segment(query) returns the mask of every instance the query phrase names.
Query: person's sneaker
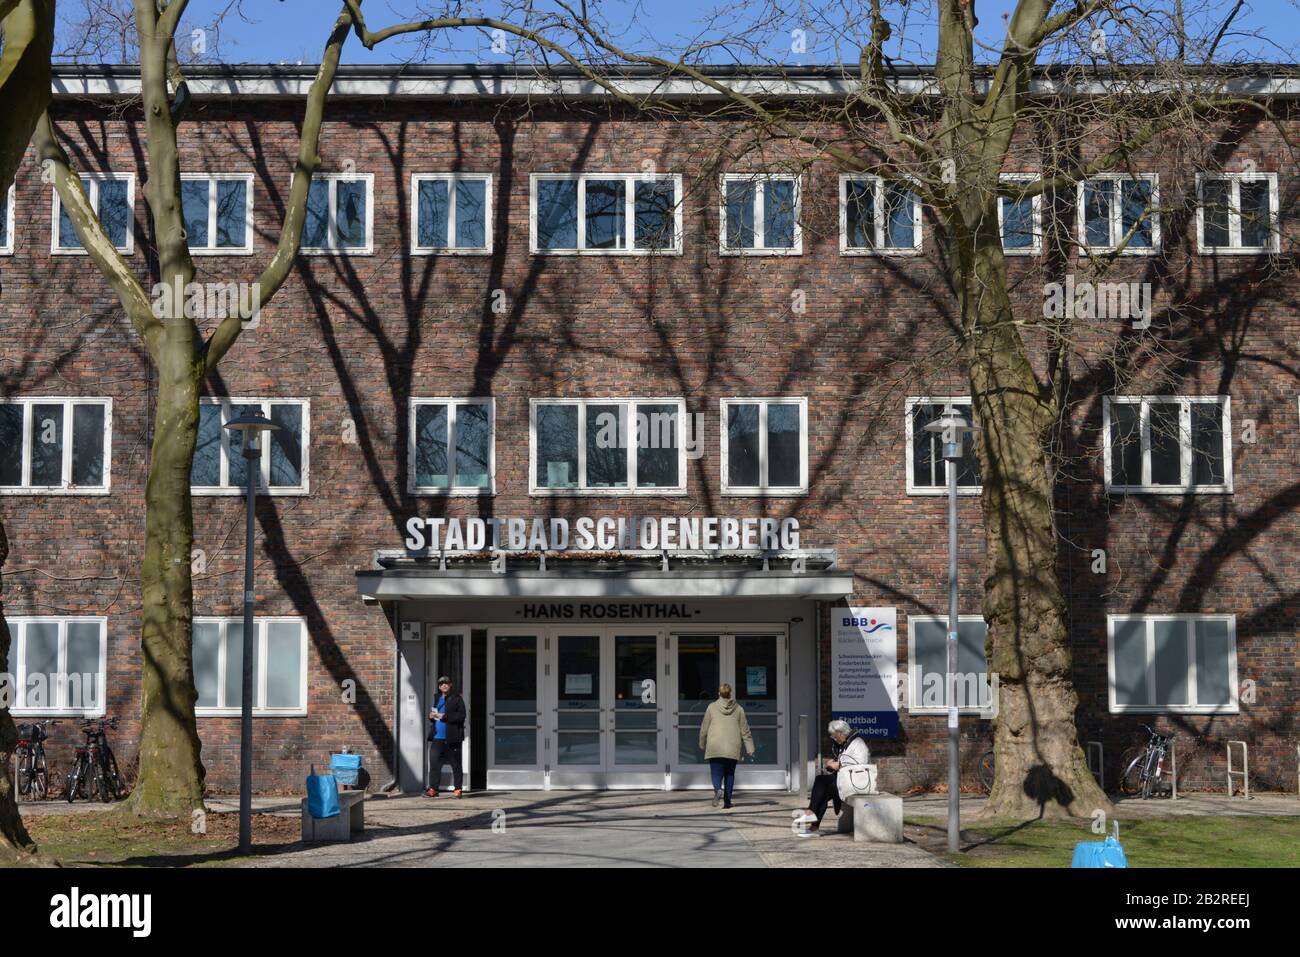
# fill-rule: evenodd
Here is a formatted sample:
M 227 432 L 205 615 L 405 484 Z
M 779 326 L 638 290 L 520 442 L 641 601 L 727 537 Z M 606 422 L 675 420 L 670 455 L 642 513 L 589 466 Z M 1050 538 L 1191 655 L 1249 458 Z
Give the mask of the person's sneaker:
M 732 809 L 733 806 L 731 800 L 725 800 L 723 806 L 724 809 Z
M 434 798 L 438 796 L 438 790 L 432 787 L 428 787 L 425 792 L 425 796 L 429 797 Z
M 454 796 L 459 799 L 463 797 L 462 789 L 457 788 L 453 792 Z
M 712 802 L 712 806 L 716 808 L 719 804 L 722 796 L 722 792 L 716 789 L 713 794 Z
M 794 819 L 795 824 L 800 826 L 793 832 L 799 837 L 809 837 L 818 836 L 819 832 L 819 823 L 814 815 L 806 814 L 798 818 Z

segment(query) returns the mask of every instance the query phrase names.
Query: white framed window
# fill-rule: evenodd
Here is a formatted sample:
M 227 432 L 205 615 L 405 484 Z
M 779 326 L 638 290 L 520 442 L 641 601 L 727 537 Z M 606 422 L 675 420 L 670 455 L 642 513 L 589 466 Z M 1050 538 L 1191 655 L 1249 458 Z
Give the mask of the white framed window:
M 83 173 L 79 176 L 91 207 L 95 210 L 105 234 L 114 247 L 124 254 L 132 254 L 134 247 L 134 173 Z M 51 252 L 55 254 L 74 255 L 86 255 L 85 250 L 71 220 L 63 209 L 58 191 L 54 189 L 52 221 Z
M 1041 194 L 1019 199 L 1009 196 L 998 196 L 999 227 L 1004 255 L 1039 255 L 1042 250 Z M 1001 173 L 1000 180 L 1004 183 L 1019 183 L 1032 182 L 1040 178 L 1034 173 Z
M 940 418 L 949 404 L 973 422 L 972 404 L 969 396 L 952 397 L 909 397 L 906 401 L 905 429 L 906 439 L 907 493 L 914 495 L 947 495 L 947 463 L 942 456 L 942 435 L 924 430 L 925 426 Z M 982 491 L 978 460 L 973 437 L 968 435 L 965 440 L 962 459 L 959 464 L 957 481 L 958 495 L 976 495 Z
M 920 253 L 922 244 L 922 222 L 920 198 L 916 193 L 901 184 L 872 175 L 841 174 L 839 213 L 840 250 L 842 255 L 907 255 Z
M 916 715 L 941 715 L 947 712 L 949 691 L 946 680 L 948 620 L 946 616 L 908 616 L 908 710 Z M 985 656 L 987 625 L 982 616 L 958 615 L 957 700 L 960 713 L 991 717 L 996 706 L 993 695 L 993 687 Z
M 808 488 L 808 411 L 806 397 L 775 397 L 720 399 L 722 492 L 727 495 L 806 495 Z
M 682 247 L 682 183 L 680 174 L 600 173 L 534 173 L 530 175 L 530 250 L 533 254 L 588 255 L 623 255 L 680 254 Z
M 530 399 L 530 495 L 663 495 L 686 493 L 685 401 L 681 398 L 593 399 Z
M 305 620 L 295 617 L 260 617 L 254 619 L 253 678 L 253 715 L 265 717 L 307 716 L 307 672 L 308 636 Z M 193 624 L 193 660 L 195 684 L 198 695 L 195 714 L 201 717 L 239 716 L 242 703 L 243 618 L 195 617 Z
M 1103 403 L 1103 454 L 1107 491 L 1127 493 L 1232 493 L 1230 396 L 1107 396 Z
M 343 253 L 368 255 L 373 253 L 373 173 L 315 173 L 311 179 L 300 248 L 302 252 L 311 255 L 323 255 Z
M 1198 249 L 1203 254 L 1228 254 L 1245 255 L 1278 252 L 1280 248 L 1280 235 L 1278 223 L 1278 192 L 1277 173 L 1252 173 L 1238 172 L 1215 174 L 1197 174 L 1197 223 Z
M 0 204 L 0 255 L 10 255 L 14 252 L 15 206 L 15 185 L 11 184 Z
M 1170 615 L 1107 615 L 1109 708 L 1111 713 L 1185 713 L 1198 714 L 1235 713 L 1239 711 L 1238 694 L 1235 615 L 1227 614 L 1178 614 Z
M 307 399 L 206 397 L 200 399 L 198 433 L 191 475 L 192 495 L 244 495 L 247 481 L 246 460 L 242 451 L 242 433 L 233 433 L 224 425 L 243 415 L 259 414 L 281 427 L 261 436 L 257 487 L 260 494 L 283 495 L 304 495 L 309 493 L 310 404 Z
M 802 239 L 800 223 L 801 201 L 800 176 L 767 173 L 727 173 L 722 176 L 720 208 L 720 254 L 725 255 L 801 255 Z
M 487 255 L 492 252 L 492 174 L 458 173 L 412 174 L 411 191 L 412 254 L 429 254 Z
M 110 487 L 112 400 L 105 398 L 66 398 L 41 396 L 0 400 L 0 494 L 108 494 Z
M 1161 242 L 1160 227 L 1158 175 L 1153 173 L 1136 174 L 1107 173 L 1079 182 L 1077 189 L 1077 212 L 1080 253 L 1116 251 L 1123 243 L 1122 255 L 1153 255 L 1158 253 Z
M 105 713 L 106 639 L 106 618 L 93 616 L 47 617 L 7 617 L 13 644 L 10 651 L 10 664 L 14 669 L 15 703 L 11 710 L 14 716 L 59 716 L 102 717 Z
M 408 491 L 412 494 L 453 495 L 489 495 L 495 493 L 495 400 L 488 398 L 413 398 L 410 403 L 410 436 L 408 448 Z
M 181 173 L 182 212 L 190 252 L 195 255 L 247 255 L 253 252 L 253 175 L 233 173 Z

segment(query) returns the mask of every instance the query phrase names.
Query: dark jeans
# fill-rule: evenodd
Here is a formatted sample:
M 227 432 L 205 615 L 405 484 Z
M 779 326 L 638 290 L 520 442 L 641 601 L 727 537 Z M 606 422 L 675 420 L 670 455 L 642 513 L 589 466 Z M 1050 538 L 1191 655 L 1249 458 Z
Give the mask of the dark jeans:
M 463 782 L 462 751 L 462 742 L 451 742 L 436 739 L 430 742 L 431 754 L 429 772 L 429 787 L 436 789 L 441 779 L 441 774 L 444 764 L 450 764 L 452 770 L 454 787 L 457 791 L 462 788 Z
M 711 758 L 709 761 L 711 772 L 713 788 L 715 792 L 723 790 L 726 803 L 731 803 L 734 788 L 735 772 L 738 761 L 733 759 L 719 758 Z
M 820 824 L 829 803 L 833 803 L 836 813 L 839 814 L 841 810 L 841 801 L 838 794 L 836 773 L 818 773 L 814 779 L 810 799 L 810 806 Z

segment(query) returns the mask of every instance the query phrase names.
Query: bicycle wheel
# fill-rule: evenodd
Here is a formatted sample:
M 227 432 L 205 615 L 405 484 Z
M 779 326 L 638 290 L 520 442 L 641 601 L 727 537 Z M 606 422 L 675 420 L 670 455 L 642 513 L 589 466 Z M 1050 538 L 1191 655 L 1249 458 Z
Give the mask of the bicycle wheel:
M 16 753 L 18 774 L 17 775 L 17 789 L 20 797 L 27 797 L 30 793 L 32 784 L 31 780 L 30 753 L 27 748 L 19 748 Z
M 34 752 L 32 757 L 31 788 L 32 797 L 36 800 L 44 800 L 48 794 L 48 767 L 44 750 L 41 748 Z
M 116 763 L 115 756 L 111 750 L 106 747 L 104 752 L 105 768 L 105 776 L 108 783 L 114 800 L 122 799 L 126 790 L 125 785 Z
M 82 763 L 79 758 L 69 771 L 65 781 L 65 789 L 64 793 L 65 799 L 68 803 L 73 803 L 81 786 L 81 779 L 83 772 Z
M 116 791 L 108 768 L 105 763 L 101 763 L 96 776 L 99 790 L 99 798 L 102 803 L 110 803 L 117 799 Z
M 1122 794 L 1130 797 L 1138 795 L 1142 791 L 1146 756 L 1146 749 L 1131 749 L 1121 758 L 1121 766 L 1123 770 L 1119 781 L 1119 788 Z
M 995 778 L 995 753 L 991 749 L 982 756 L 977 769 L 978 778 L 986 794 L 991 792 Z

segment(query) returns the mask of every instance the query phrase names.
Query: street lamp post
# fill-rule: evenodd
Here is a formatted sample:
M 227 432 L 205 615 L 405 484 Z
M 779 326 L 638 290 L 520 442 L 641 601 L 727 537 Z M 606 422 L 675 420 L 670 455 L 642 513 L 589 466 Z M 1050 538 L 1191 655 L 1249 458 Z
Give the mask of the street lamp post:
M 239 825 L 241 854 L 251 854 L 252 738 L 254 627 L 253 616 L 254 594 L 254 557 L 253 544 L 255 497 L 261 459 L 260 437 L 262 433 L 280 429 L 278 425 L 258 414 L 249 414 L 234 419 L 224 426 L 232 433 L 242 435 L 242 453 L 246 463 L 246 529 L 243 610 Z
M 957 691 L 959 616 L 958 608 L 957 487 L 958 468 L 963 457 L 966 436 L 975 431 L 975 426 L 950 402 L 940 417 L 923 428 L 940 435 L 942 444 L 942 457 L 946 464 L 949 528 L 949 609 L 945 685 L 947 700 L 947 714 L 949 767 L 948 852 L 959 852 L 960 834 L 960 773 L 959 714 Z

